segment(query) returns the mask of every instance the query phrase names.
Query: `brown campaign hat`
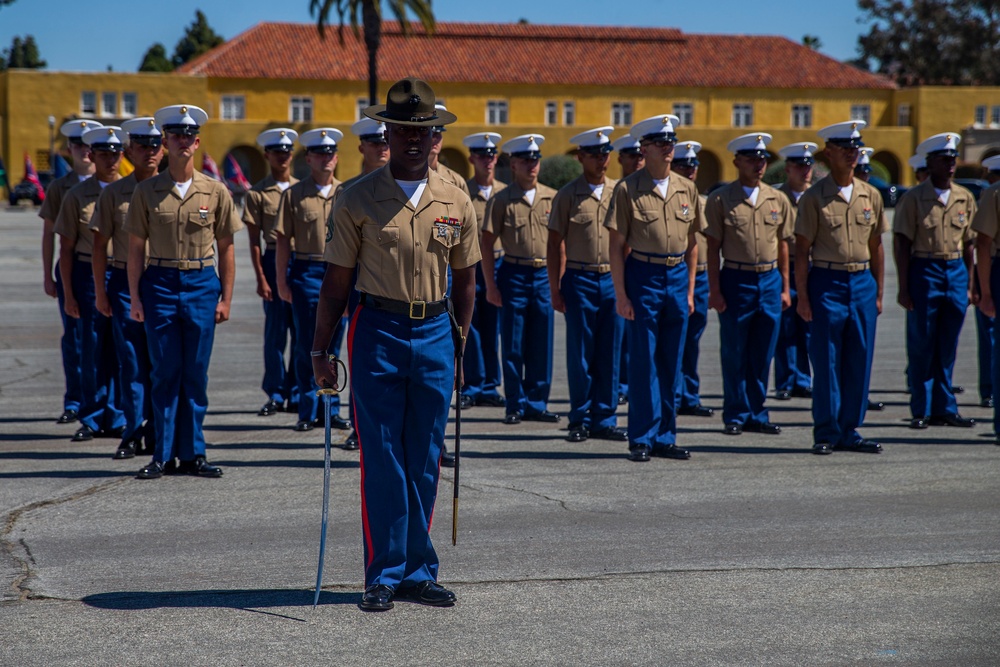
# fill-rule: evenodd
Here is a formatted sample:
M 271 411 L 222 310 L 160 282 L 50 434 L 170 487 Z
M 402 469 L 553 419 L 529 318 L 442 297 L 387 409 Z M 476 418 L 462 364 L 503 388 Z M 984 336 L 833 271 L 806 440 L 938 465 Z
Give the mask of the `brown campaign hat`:
M 386 104 L 369 106 L 363 112 L 365 116 L 381 122 L 423 127 L 441 126 L 455 122 L 458 118 L 450 112 L 435 107 L 436 97 L 430 85 L 419 79 L 408 77 L 397 82 L 389 89 Z

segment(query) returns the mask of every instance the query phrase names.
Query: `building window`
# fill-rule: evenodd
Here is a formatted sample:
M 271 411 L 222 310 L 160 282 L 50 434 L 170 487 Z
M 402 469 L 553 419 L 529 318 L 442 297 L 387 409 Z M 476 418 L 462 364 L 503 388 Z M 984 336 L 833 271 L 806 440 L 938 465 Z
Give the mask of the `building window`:
M 221 120 L 245 120 L 245 97 L 242 95 L 226 95 L 222 96 L 221 115 Z
M 749 127 L 753 125 L 753 105 L 742 103 L 740 104 L 734 104 L 733 107 L 732 121 L 733 127 Z
M 553 126 L 557 124 L 557 103 L 554 101 L 548 101 L 545 105 L 545 125 Z
M 290 99 L 289 122 L 298 123 L 302 122 L 307 123 L 312 121 L 313 117 L 313 97 L 301 97 L 293 96 Z
M 979 105 L 975 107 L 974 122 L 975 124 L 980 126 L 985 125 L 986 121 L 987 108 L 986 105 Z
M 500 100 L 488 100 L 486 110 L 486 123 L 489 125 L 500 125 L 507 124 L 508 120 L 508 102 Z
M 365 97 L 360 97 L 362 98 L 357 98 L 355 110 L 355 121 L 365 118 L 363 111 L 369 106 L 369 98 Z
M 83 91 L 81 94 L 81 114 L 93 115 L 97 113 L 97 94 L 93 91 Z
M 897 126 L 909 126 L 911 119 L 911 108 L 909 104 L 900 104 L 897 108 Z
M 114 116 L 117 112 L 117 93 L 113 92 L 103 92 L 101 95 L 101 116 Z
M 856 104 L 851 105 L 850 116 L 851 120 L 860 120 L 865 121 L 866 125 L 870 125 L 871 110 L 870 105 L 864 104 Z
M 673 103 L 673 114 L 679 118 L 680 124 L 686 126 L 693 125 L 693 104 L 689 103 Z
M 995 127 L 1000 126 L 1000 106 L 993 106 L 991 110 L 991 122 L 990 120 L 991 127 Z
M 801 104 L 792 105 L 791 123 L 793 128 L 807 128 L 812 126 L 812 105 Z
M 632 102 L 616 102 L 612 104 L 611 119 L 612 126 L 631 126 L 633 122 Z
M 133 92 L 126 92 L 122 94 L 121 109 L 121 116 L 126 117 L 136 116 L 138 112 L 137 109 L 138 106 L 137 101 L 137 93 Z
M 563 124 L 567 126 L 571 126 L 575 124 L 575 102 L 564 102 L 563 107 Z

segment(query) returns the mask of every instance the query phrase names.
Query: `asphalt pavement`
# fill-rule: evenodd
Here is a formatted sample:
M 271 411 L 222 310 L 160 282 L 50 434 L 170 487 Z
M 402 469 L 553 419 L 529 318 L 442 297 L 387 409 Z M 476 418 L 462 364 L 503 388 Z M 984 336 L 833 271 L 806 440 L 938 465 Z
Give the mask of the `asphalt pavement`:
M 886 402 L 886 411 L 869 413 L 862 435 L 883 442 L 883 455 L 840 452 L 825 457 L 813 456 L 809 400 L 768 401 L 781 435 L 724 436 L 720 418 L 681 417 L 678 443 L 692 451 L 692 460 L 630 463 L 620 442 L 567 443 L 563 423 L 504 425 L 502 408 L 464 410 L 458 546 L 451 546 L 453 474 L 443 471 L 432 533 L 442 564 L 439 578 L 459 596 L 455 608 L 431 609 L 400 601 L 388 614 L 365 614 L 357 608 L 363 583 L 358 454 L 335 448 L 328 550 L 320 606 L 313 610 L 323 476 L 322 430 L 294 433 L 295 415 L 259 416 L 263 314 L 249 265 L 246 237 L 237 238 L 238 267 L 232 320 L 218 327 L 211 367 L 206 428 L 209 460 L 225 469 L 223 478 L 133 479 L 144 460 L 112 461 L 116 440 L 70 443 L 76 425 L 57 425 L 62 393 L 57 304 L 42 291 L 37 209 L 0 209 L 0 665 L 828 665 L 1000 665 L 1000 448 L 993 444 L 992 411 L 978 407 L 975 326 L 969 310 L 956 371 L 961 413 L 982 421 L 973 429 L 935 427 L 919 432 L 908 429 L 903 312 L 897 305 L 891 258 L 875 357 L 871 397 Z M 721 409 L 717 318 L 712 312 L 702 344 L 703 403 Z M 564 414 L 568 406 L 562 316 L 557 316 L 555 378 L 550 409 Z

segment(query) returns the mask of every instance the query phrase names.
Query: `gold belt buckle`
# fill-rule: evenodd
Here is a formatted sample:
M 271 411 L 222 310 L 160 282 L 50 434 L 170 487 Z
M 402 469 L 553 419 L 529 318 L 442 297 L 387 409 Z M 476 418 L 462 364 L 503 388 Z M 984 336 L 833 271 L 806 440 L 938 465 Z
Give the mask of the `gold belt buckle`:
M 426 318 L 426 301 L 412 301 L 409 305 L 409 317 L 413 319 L 421 320 Z M 419 315 L 415 313 L 415 306 L 419 306 Z
M 534 268 L 541 268 L 546 266 L 546 259 L 533 258 L 530 265 Z
M 177 260 L 177 268 L 180 270 L 188 270 L 190 267 L 190 260 L 184 259 L 180 259 L 182 260 Z

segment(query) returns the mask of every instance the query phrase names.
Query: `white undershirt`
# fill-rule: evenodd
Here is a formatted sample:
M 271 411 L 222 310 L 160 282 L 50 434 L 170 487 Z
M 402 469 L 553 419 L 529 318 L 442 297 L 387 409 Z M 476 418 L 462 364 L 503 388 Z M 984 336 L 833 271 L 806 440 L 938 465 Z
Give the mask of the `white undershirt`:
M 935 188 L 935 191 L 939 200 L 943 205 L 947 206 L 950 198 L 950 188 L 946 189 L 939 189 Z
M 488 200 L 490 197 L 493 189 L 492 185 L 483 186 L 478 184 L 478 189 L 479 195 L 483 198 Z
M 330 194 L 332 188 L 332 184 L 328 184 L 323 186 L 316 184 L 317 190 L 324 198 L 328 198 Z
M 793 196 L 794 198 L 794 202 L 797 204 L 804 192 L 798 192 L 792 191 Z
M 175 186 L 181 197 L 183 199 L 186 195 L 194 179 L 189 179 L 183 182 L 175 182 Z
M 524 198 L 528 201 L 531 206 L 533 206 L 536 192 L 537 188 L 533 188 L 524 192 Z
M 419 202 L 423 192 L 427 185 L 428 181 L 426 178 L 421 180 L 411 181 L 396 179 L 396 182 L 407 197 L 410 204 L 415 208 Z
M 283 193 L 286 190 L 290 187 L 290 183 L 289 181 L 286 181 L 282 182 L 276 182 L 276 184 Z
M 663 198 L 666 198 L 668 188 L 669 180 L 669 176 L 661 180 L 653 179 L 653 183 L 655 188 Z
M 602 196 L 604 187 L 604 183 L 598 184 L 596 185 L 587 183 L 593 195 L 596 199 L 600 200 Z
M 747 199 L 750 200 L 753 206 L 756 206 L 758 197 L 760 190 L 759 186 L 755 186 L 754 188 L 750 188 L 746 186 L 741 186 L 744 192 Z
M 841 196 L 846 202 L 850 202 L 853 191 L 853 183 L 849 185 L 839 188 L 839 192 Z
M 98 182 L 100 186 L 102 189 L 109 185 L 111 183 L 102 181 L 101 182 L 98 178 Z
M 90 175 L 81 175 L 77 174 L 79 182 L 82 182 L 90 178 Z

